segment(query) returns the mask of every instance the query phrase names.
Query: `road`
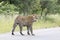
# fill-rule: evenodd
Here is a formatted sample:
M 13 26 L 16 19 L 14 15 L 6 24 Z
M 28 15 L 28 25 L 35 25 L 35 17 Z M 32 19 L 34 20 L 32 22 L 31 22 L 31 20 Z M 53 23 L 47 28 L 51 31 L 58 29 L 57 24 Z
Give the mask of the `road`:
M 14 37 L 12 34 L 11 36 L 11 32 L 3 34 L 0 34 L 0 40 L 60 40 L 60 27 L 56 28 L 43 29 L 34 30 L 34 32 L 35 36 L 29 35 L 27 35 L 26 31 L 24 31 L 22 32 L 26 35 L 23 36 L 18 33 L 20 32 L 15 32 L 15 33 Z

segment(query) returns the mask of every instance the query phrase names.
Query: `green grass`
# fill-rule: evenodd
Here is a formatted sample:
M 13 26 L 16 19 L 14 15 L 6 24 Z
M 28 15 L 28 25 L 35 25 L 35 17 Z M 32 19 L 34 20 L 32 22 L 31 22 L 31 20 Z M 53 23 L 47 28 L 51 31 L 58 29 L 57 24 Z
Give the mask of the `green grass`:
M 42 20 L 44 19 L 38 21 L 33 24 L 33 29 L 38 29 L 45 28 L 49 28 L 53 27 L 60 26 L 60 15 L 51 15 L 47 16 L 46 21 Z M 5 17 L 6 16 L 2 15 L 0 17 L 0 35 L 2 33 L 11 32 L 14 20 L 16 16 L 11 16 L 13 17 L 9 16 Z M 19 31 L 19 27 L 17 26 L 15 31 Z M 22 28 L 25 30 L 26 30 L 26 27 Z

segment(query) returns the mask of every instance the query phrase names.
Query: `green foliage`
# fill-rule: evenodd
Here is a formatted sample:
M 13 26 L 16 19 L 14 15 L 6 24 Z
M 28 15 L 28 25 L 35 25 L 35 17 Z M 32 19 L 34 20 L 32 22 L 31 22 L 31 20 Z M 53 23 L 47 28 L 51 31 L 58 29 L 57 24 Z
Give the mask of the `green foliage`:
M 3 12 L 9 10 L 9 12 L 13 11 L 16 12 L 16 11 L 20 13 L 24 13 L 25 16 L 25 14 L 29 15 L 27 14 L 37 13 L 35 14 L 40 13 L 41 13 L 41 11 L 43 8 L 45 11 L 45 7 L 47 9 L 45 13 L 43 13 L 41 14 L 44 15 L 45 14 L 45 16 L 50 13 L 51 14 L 53 14 L 60 13 L 60 5 L 57 5 L 58 2 L 59 4 L 59 0 L 0 0 L 0 13 L 5 13 Z M 44 11 L 43 10 L 43 12 L 44 12 Z M 42 9 L 41 9 L 41 8 L 42 8 Z
M 2 14 L 6 14 L 4 15 L 8 14 L 12 14 L 9 12 L 17 11 L 18 10 L 17 7 L 15 7 L 12 3 L 12 5 L 8 3 L 4 4 L 6 5 L 1 5 L 4 3 L 1 3 L 0 6 L 0 13 Z M 17 9 L 17 10 L 16 11 L 16 9 Z
M 57 0 L 57 4 L 59 4 L 60 6 L 60 0 Z
M 19 13 L 24 13 L 24 16 L 27 12 L 27 14 L 30 13 L 38 13 L 39 10 L 40 12 L 40 0 L 11 0 L 10 3 L 11 4 L 13 4 L 18 7 L 19 11 Z

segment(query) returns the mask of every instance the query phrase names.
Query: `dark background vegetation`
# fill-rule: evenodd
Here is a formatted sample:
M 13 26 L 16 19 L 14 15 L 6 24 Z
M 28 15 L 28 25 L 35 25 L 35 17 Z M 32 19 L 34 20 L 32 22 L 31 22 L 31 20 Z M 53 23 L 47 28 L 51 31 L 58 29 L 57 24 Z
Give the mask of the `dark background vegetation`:
M 22 14 L 26 15 L 31 14 L 34 13 L 38 14 L 37 13 L 42 15 L 40 16 L 45 15 L 41 12 L 43 11 L 43 13 L 46 8 L 45 16 L 48 14 L 56 14 L 56 13 L 60 14 L 60 0 L 0 0 L 0 14 L 6 14 L 4 15 L 8 14 L 6 15 L 10 14 L 8 15 L 12 14 L 11 15 L 16 13 L 10 13 L 13 12 L 20 12 L 18 14 L 24 13 Z

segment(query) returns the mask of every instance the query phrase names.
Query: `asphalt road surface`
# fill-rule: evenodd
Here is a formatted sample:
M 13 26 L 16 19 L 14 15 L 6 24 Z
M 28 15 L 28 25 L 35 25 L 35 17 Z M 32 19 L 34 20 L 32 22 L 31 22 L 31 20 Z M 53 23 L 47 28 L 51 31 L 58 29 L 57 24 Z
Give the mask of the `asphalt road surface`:
M 34 32 L 35 36 L 29 35 L 27 35 L 26 31 L 24 31 L 22 32 L 26 35 L 23 36 L 18 33 L 20 32 L 15 32 L 15 33 L 14 37 L 12 34 L 11 36 L 11 32 L 3 34 L 0 34 L 0 40 L 60 40 L 60 27 L 56 28 L 43 29 L 34 30 Z

